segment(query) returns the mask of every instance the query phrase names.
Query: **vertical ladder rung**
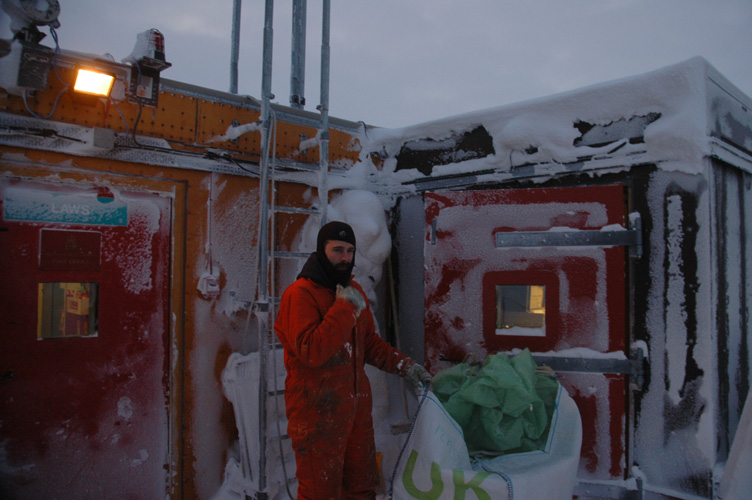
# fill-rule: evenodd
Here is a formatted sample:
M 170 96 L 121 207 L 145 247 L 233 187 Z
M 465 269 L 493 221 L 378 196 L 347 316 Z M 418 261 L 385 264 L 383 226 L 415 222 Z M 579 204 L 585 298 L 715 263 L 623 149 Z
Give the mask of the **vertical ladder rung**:
M 274 258 L 283 258 L 294 259 L 301 258 L 299 259 L 308 258 L 311 254 L 311 252 L 300 252 L 278 251 L 274 251 Z
M 274 206 L 270 208 L 275 212 L 280 212 L 298 214 L 304 214 L 315 215 L 321 212 L 316 208 L 306 208 L 287 206 Z

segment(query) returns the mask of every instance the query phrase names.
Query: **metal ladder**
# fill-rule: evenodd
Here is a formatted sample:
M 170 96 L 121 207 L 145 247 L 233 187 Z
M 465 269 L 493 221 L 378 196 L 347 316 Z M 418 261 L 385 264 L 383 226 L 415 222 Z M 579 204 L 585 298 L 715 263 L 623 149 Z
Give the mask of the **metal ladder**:
M 276 118 L 272 110 L 270 100 L 274 97 L 271 91 L 271 79 L 273 0 L 266 0 L 265 12 L 262 84 L 261 128 L 260 199 L 258 285 L 254 312 L 257 318 L 259 337 L 258 345 L 259 359 L 259 456 L 259 479 L 256 500 L 268 500 L 268 447 L 270 442 L 268 424 L 267 403 L 271 397 L 277 398 L 275 404 L 278 409 L 278 398 L 284 394 L 284 389 L 269 389 L 270 371 L 276 387 L 276 367 L 277 350 L 281 347 L 276 340 L 273 326 L 278 300 L 275 291 L 277 276 L 275 263 L 277 259 L 296 259 L 307 258 L 310 253 L 275 251 L 275 215 L 281 213 L 311 215 L 320 215 L 322 225 L 326 222 L 328 198 L 328 171 L 329 119 L 328 115 L 329 95 L 329 36 L 330 0 L 323 1 L 321 76 L 321 103 L 318 107 L 321 114 L 321 126 L 315 138 L 302 141 L 309 147 L 318 144 L 320 151 L 318 190 L 320 209 L 276 206 L 276 154 L 274 145 L 276 141 Z M 276 439 L 280 448 L 280 458 L 284 468 L 284 453 L 282 449 L 282 440 L 288 437 L 277 431 Z M 305 29 L 304 24 L 294 22 L 294 29 Z M 290 480 L 285 471 L 286 488 Z M 269 366 L 269 358 L 274 362 Z M 295 32 L 293 37 L 301 35 Z M 280 415 L 276 415 L 278 424 Z

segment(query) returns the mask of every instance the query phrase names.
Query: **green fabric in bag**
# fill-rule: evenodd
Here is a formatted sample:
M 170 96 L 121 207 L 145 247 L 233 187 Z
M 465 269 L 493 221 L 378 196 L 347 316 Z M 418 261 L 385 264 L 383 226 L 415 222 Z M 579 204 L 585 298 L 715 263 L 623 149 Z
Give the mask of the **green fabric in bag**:
M 463 363 L 438 373 L 433 380 L 433 391 L 448 412 L 462 428 L 467 446 L 471 454 L 494 455 L 525 452 L 541 449 L 545 446 L 559 384 L 555 379 L 535 372 L 537 367 L 529 351 L 525 349 L 511 358 L 504 353 L 488 356 L 481 367 Z

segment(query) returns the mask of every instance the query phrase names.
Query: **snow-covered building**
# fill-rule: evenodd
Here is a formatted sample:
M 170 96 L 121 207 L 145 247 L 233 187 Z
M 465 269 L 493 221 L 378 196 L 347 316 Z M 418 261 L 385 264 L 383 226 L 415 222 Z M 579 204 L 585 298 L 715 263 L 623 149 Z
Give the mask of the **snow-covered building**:
M 377 179 L 390 178 L 390 193 L 412 190 L 397 197 L 395 237 L 400 266 L 400 327 L 413 334 L 402 341 L 435 372 L 473 353 L 476 357 L 528 347 L 556 370 L 582 410 L 584 432 L 579 492 L 612 497 L 621 478 L 640 478 L 642 490 L 679 498 L 714 498 L 714 484 L 726 462 L 750 384 L 750 241 L 752 142 L 751 100 L 722 77 L 705 59 L 697 58 L 651 73 L 545 98 L 397 130 L 371 130 L 365 150 L 378 158 Z
M 466 358 L 529 348 L 540 362 L 551 366 L 578 405 L 583 421 L 583 443 L 576 495 L 580 498 L 716 498 L 731 452 L 750 385 L 750 333 L 752 190 L 752 101 L 700 57 L 646 74 L 558 95 L 398 129 L 383 129 L 226 93 L 159 78 L 160 54 L 148 56 L 149 71 L 134 73 L 132 64 L 66 51 L 57 54 L 32 42 L 3 44 L 0 108 L 0 303 L 3 331 L 0 341 L 0 492 L 4 498 L 108 498 L 113 490 L 131 498 L 238 498 L 237 491 L 262 491 L 258 498 L 286 498 L 294 467 L 281 418 L 281 366 L 276 355 L 258 357 L 275 347 L 268 330 L 276 296 L 296 276 L 301 256 L 312 250 L 321 214 L 353 224 L 359 243 L 357 277 L 367 288 L 383 335 L 436 372 Z M 408 418 L 397 379 L 373 374 L 381 427 Z M 110 98 L 74 93 L 73 80 L 82 65 L 114 74 Z M 376 443 L 384 453 L 382 476 L 387 479 L 402 438 L 380 427 Z

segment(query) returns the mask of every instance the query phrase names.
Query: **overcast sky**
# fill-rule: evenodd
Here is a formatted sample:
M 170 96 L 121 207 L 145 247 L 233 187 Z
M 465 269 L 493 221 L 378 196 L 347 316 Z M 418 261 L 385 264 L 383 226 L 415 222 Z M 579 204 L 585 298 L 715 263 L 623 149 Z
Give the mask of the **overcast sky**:
M 331 0 L 331 40 L 330 115 L 385 127 L 398 127 L 543 96 L 647 72 L 697 56 L 702 56 L 745 93 L 752 97 L 752 0 Z M 229 91 L 232 0 L 61 0 L 59 39 L 61 48 L 100 54 L 109 53 L 119 60 L 129 55 L 139 32 L 157 27 L 165 36 L 166 56 L 172 67 L 164 71 L 162 77 L 220 90 Z M 260 97 L 265 0 L 246 0 L 242 5 L 238 93 Z M 274 9 L 274 49 L 272 87 L 276 103 L 289 104 L 291 17 L 291 0 L 276 1 Z M 315 112 L 320 100 L 320 64 L 322 0 L 308 0 L 305 109 Z

